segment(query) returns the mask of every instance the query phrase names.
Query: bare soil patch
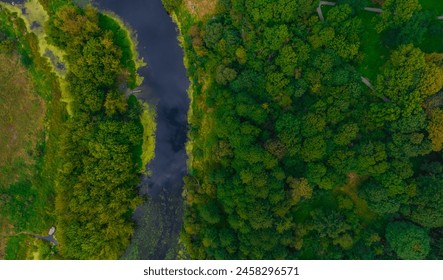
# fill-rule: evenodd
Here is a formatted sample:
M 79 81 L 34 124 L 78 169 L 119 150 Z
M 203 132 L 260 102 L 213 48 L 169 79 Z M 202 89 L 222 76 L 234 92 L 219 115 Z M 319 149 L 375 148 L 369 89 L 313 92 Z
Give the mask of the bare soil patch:
M 184 0 L 185 5 L 189 12 L 200 19 L 202 19 L 206 17 L 214 15 L 216 13 L 218 4 L 218 0 Z

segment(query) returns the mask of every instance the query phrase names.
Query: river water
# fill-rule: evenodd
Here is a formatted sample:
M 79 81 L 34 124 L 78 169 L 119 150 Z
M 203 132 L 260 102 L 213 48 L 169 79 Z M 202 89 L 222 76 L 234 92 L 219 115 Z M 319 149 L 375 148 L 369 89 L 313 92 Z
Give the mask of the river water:
M 120 17 L 137 33 L 139 54 L 147 62 L 148 66 L 140 69 L 139 74 L 144 77 L 144 81 L 140 88 L 142 93 L 136 94 L 138 98 L 156 106 L 157 116 L 157 124 L 155 157 L 147 168 L 151 171 L 151 176 L 144 177 L 140 185 L 140 195 L 149 195 L 149 201 L 139 207 L 134 214 L 134 219 L 138 225 L 134 237 L 123 258 L 132 259 L 161 259 L 174 257 L 182 221 L 182 200 L 181 195 L 183 184 L 183 176 L 187 173 L 185 144 L 187 137 L 187 113 L 189 106 L 187 91 L 189 83 L 183 63 L 183 51 L 179 45 L 177 28 L 162 6 L 161 0 L 95 0 L 93 4 L 103 10 L 112 11 Z M 22 4 L 24 0 L 3 2 Z M 88 2 L 88 0 L 77 0 L 80 5 Z
M 96 4 L 100 9 L 109 10 L 117 14 L 136 31 L 139 43 L 138 50 L 140 55 L 149 65 L 138 72 L 144 77 L 144 82 L 141 87 L 142 92 L 137 95 L 138 98 L 156 106 L 157 110 L 157 124 L 155 157 L 148 167 L 152 175 L 143 179 L 140 188 L 140 194 L 150 194 L 150 202 L 143 205 L 137 209 L 134 218 L 137 222 L 138 226 L 131 244 L 123 257 L 131 259 L 162 259 L 167 257 L 172 258 L 177 247 L 177 241 L 182 221 L 182 202 L 181 195 L 183 184 L 183 177 L 186 173 L 186 158 L 185 144 L 187 137 L 187 113 L 189 106 L 187 91 L 189 84 L 183 62 L 183 51 L 178 42 L 178 29 L 164 9 L 161 0 L 96 0 Z
M 178 33 L 175 25 L 164 9 L 160 0 L 96 0 L 99 8 L 112 11 L 118 15 L 137 32 L 139 42 L 138 51 L 148 64 L 146 68 L 141 69 L 140 74 L 145 78 L 141 93 L 137 97 L 157 106 L 157 115 L 156 156 L 149 167 L 153 175 L 142 183 L 142 194 L 148 191 L 152 195 L 156 195 L 164 188 L 169 190 L 181 188 L 183 175 L 186 171 L 186 155 L 184 147 L 187 134 L 187 113 L 189 102 L 186 90 L 189 83 L 183 63 L 183 52 L 177 39 Z

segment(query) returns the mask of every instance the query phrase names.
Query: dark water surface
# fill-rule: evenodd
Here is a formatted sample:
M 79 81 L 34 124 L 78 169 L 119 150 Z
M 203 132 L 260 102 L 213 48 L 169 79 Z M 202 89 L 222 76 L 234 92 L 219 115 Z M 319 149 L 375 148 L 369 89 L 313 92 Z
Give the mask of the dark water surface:
M 160 193 L 164 189 L 171 191 L 181 189 L 183 176 L 186 172 L 186 154 L 184 146 L 187 138 L 187 113 L 189 105 L 187 90 L 189 83 L 183 63 L 183 52 L 177 39 L 178 35 L 178 30 L 165 10 L 160 0 L 96 0 L 92 2 L 101 9 L 114 12 L 133 28 L 136 33 L 139 42 L 138 49 L 140 55 L 149 64 L 138 72 L 144 77 L 144 82 L 140 88 L 142 92 L 136 95 L 140 99 L 157 106 L 157 115 L 156 156 L 148 168 L 152 171 L 152 177 L 144 179 L 141 189 L 142 194 L 148 193 L 154 196 Z M 26 0 L 2 0 L 3 2 L 20 4 Z M 89 2 L 83 0 L 73 2 Z
M 186 91 L 189 84 L 183 62 L 183 52 L 177 39 L 178 33 L 175 25 L 164 9 L 160 0 L 99 0 L 95 1 L 100 9 L 113 11 L 132 27 L 138 35 L 139 44 L 138 48 L 140 56 L 144 58 L 148 66 L 140 70 L 140 74 L 145 78 L 142 88 L 142 93 L 138 94 L 139 98 L 157 106 L 157 122 L 156 155 L 149 167 L 152 172 L 151 178 L 147 179 L 142 186 L 142 193 L 146 193 L 148 185 L 150 195 L 156 195 L 164 188 L 171 190 L 181 188 L 183 175 L 186 171 L 186 155 L 184 147 L 187 131 L 187 113 L 189 102 Z
M 185 144 L 187 137 L 187 113 L 189 105 L 187 90 L 189 83 L 183 63 L 183 51 L 179 45 L 177 28 L 162 6 L 161 0 L 95 0 L 96 6 L 103 10 L 110 10 L 118 15 L 136 31 L 139 43 L 138 48 L 139 53 L 149 65 L 138 72 L 144 77 L 144 82 L 141 87 L 142 92 L 136 96 L 152 105 L 156 104 L 157 112 L 157 124 L 155 157 L 149 166 L 152 175 L 142 181 L 140 191 L 142 195 L 148 193 L 152 199 L 147 203 L 138 208 L 134 216 L 138 226 L 131 244 L 123 257 L 131 259 L 156 259 L 173 258 L 177 247 L 177 241 L 182 222 L 182 202 L 181 195 L 183 183 L 183 177 L 186 173 L 186 158 Z
M 119 16 L 134 29 L 138 36 L 138 50 L 140 55 L 149 64 L 138 72 L 145 78 L 141 87 L 142 93 L 136 94 L 138 98 L 156 106 L 157 116 L 157 124 L 155 157 L 148 167 L 151 171 L 152 176 L 144 178 L 140 186 L 141 195 L 149 194 L 151 199 L 137 209 L 134 218 L 138 225 L 132 241 L 123 258 L 136 259 L 161 259 L 174 257 L 177 246 L 177 241 L 182 221 L 182 200 L 181 195 L 183 184 L 183 177 L 186 173 L 186 159 L 185 144 L 187 137 L 187 113 L 189 105 L 187 90 L 189 83 L 183 63 L 183 51 L 179 45 L 177 28 L 162 6 L 161 0 L 97 0 L 93 3 L 102 10 L 110 10 Z M 88 0 L 77 0 L 78 4 L 85 4 Z M 23 0 L 5 2 L 20 4 Z

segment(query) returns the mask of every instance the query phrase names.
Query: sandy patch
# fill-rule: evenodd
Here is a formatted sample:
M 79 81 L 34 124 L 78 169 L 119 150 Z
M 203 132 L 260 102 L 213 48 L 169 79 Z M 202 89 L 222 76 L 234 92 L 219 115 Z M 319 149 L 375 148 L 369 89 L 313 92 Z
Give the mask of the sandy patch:
M 211 16 L 215 14 L 217 9 L 218 0 L 184 0 L 184 3 L 189 12 L 200 19 L 202 19 L 206 17 Z

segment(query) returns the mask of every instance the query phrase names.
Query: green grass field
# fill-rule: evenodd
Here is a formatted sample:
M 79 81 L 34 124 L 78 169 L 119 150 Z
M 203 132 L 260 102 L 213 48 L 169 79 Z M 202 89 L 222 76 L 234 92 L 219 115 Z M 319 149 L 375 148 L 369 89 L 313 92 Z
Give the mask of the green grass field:
M 363 11 L 358 15 L 362 19 L 363 33 L 361 37 L 361 47 L 362 59 L 361 63 L 357 67 L 360 73 L 364 76 L 368 78 L 372 81 L 374 81 L 378 73 L 380 68 L 385 62 L 389 56 L 389 50 L 383 43 L 380 34 L 376 32 L 375 27 L 378 15 L 376 14 Z
M 435 11 L 438 15 L 442 15 L 443 13 L 443 1 L 441 0 L 419 0 L 419 2 L 421 5 L 423 9 L 428 10 Z
M 11 175 L 8 169 L 22 170 L 28 166 L 33 164 L 31 155 L 36 153 L 35 148 L 43 126 L 45 111 L 45 104 L 42 99 L 35 93 L 32 82 L 27 71 L 21 64 L 17 55 L 8 55 L 0 53 L 0 188 L 15 182 L 17 178 Z
M 361 55 L 362 53 L 361 62 L 357 66 L 358 71 L 365 77 L 369 78 L 373 82 L 376 78 L 379 69 L 384 63 L 389 56 L 389 50 L 382 42 L 381 35 L 376 32 L 375 27 L 377 21 L 378 15 L 374 13 L 362 10 L 357 13 L 357 15 L 362 21 L 363 33 L 361 37 Z M 331 6 L 323 6 L 322 11 L 326 18 L 329 11 L 335 7 Z M 367 6 L 376 7 L 380 7 L 367 0 Z
M 376 32 L 375 27 L 378 15 L 374 13 L 367 12 L 362 10 L 356 15 L 362 19 L 363 27 L 363 33 L 361 39 L 361 48 L 362 60 L 357 66 L 358 71 L 364 76 L 373 82 L 376 78 L 380 68 L 385 62 L 388 59 L 390 51 L 388 47 L 383 44 L 381 35 Z M 443 52 L 443 20 L 440 24 L 436 19 L 434 26 L 431 30 L 427 32 L 422 43 L 419 47 L 424 51 L 428 53 L 437 52 Z M 429 10 L 438 15 L 443 15 L 443 0 L 419 0 L 424 10 Z M 334 7 L 327 6 L 323 6 L 322 9 L 325 16 Z M 370 1 L 367 1 L 367 5 L 373 7 L 379 7 Z
M 19 58 L 16 54 L 10 54 L 0 53 L 0 190 L 0 195 L 2 199 L 2 205 L 0 213 L 5 218 L 0 221 L 2 230 L 0 234 L 11 234 L 38 228 L 45 224 L 42 220 L 41 210 L 45 209 L 44 202 L 38 198 L 45 191 L 37 189 L 34 183 L 38 180 L 38 175 L 41 163 L 41 156 L 39 143 L 43 142 L 43 128 L 46 110 L 45 103 L 39 95 L 37 95 L 27 69 L 21 65 Z M 26 249 L 19 246 L 26 237 L 22 235 L 10 238 L 7 244 L 3 241 L 0 247 L 0 257 L 9 259 L 24 258 Z
M 443 21 L 438 21 L 436 18 L 433 24 L 433 27 L 429 29 L 425 36 L 423 41 L 419 47 L 424 51 L 428 53 L 437 52 L 443 52 Z M 431 11 L 436 15 L 443 15 L 443 0 L 420 0 L 420 5 L 421 3 L 423 9 Z
M 48 62 L 41 58 L 36 36 L 32 34 L 25 35 L 25 24 L 20 18 L 16 18 L 3 8 L 0 13 L 0 162 L 0 259 L 37 259 L 53 258 L 53 250 L 48 242 L 37 240 L 25 233 L 44 235 L 51 226 L 55 225 L 54 208 L 54 187 L 53 180 L 59 163 L 59 159 L 56 154 L 58 149 L 57 140 L 60 134 L 61 126 L 65 114 L 65 106 L 60 101 L 60 89 L 55 76 L 51 71 Z
M 440 32 L 436 32 L 428 31 L 425 35 L 423 39 L 423 42 L 419 45 L 420 49 L 427 53 L 437 52 L 442 53 L 443 51 L 443 21 L 440 25 L 441 30 Z

